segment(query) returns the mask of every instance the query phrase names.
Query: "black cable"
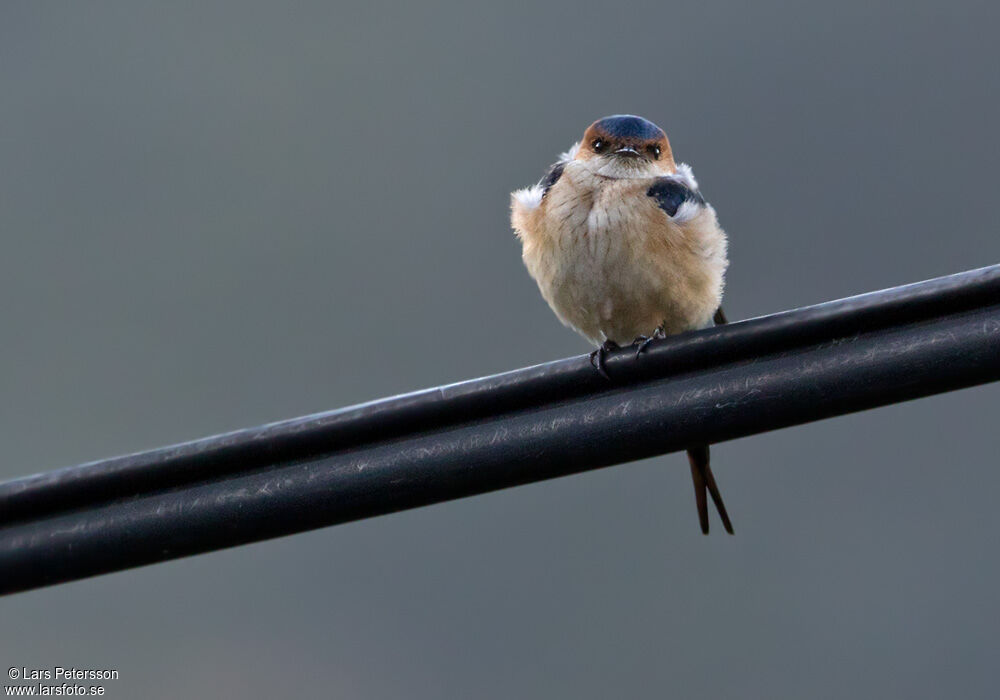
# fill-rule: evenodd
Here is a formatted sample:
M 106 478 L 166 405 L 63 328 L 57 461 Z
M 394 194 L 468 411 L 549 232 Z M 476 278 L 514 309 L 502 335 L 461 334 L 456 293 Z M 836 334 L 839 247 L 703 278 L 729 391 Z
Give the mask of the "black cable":
M 0 484 L 0 593 L 22 590 L 578 472 L 1000 379 L 1000 265 L 665 339 L 652 344 L 638 361 L 628 348 L 607 357 L 611 383 L 599 376 L 584 356 L 120 458 L 111 459 Z

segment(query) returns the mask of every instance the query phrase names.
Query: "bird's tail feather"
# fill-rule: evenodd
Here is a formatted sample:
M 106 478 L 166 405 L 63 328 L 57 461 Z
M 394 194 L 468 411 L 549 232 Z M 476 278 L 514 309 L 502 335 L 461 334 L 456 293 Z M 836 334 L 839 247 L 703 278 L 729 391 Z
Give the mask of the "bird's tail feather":
M 687 450 L 694 485 L 696 502 L 701 529 L 704 534 L 709 534 L 708 506 L 707 501 L 710 494 L 720 516 L 724 527 L 729 534 L 734 534 L 733 526 L 727 512 L 710 466 L 710 453 L 708 445 Z

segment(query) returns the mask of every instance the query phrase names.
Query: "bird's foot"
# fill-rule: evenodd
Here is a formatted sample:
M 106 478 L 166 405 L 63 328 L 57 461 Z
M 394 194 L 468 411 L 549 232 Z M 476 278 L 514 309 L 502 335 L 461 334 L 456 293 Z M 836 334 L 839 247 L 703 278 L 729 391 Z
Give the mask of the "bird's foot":
M 591 363 L 604 378 L 610 380 L 610 377 L 605 368 L 605 357 L 607 353 L 620 347 L 616 342 L 607 339 L 602 345 L 590 353 L 590 359 Z
M 662 325 L 656 327 L 650 336 L 638 336 L 633 342 L 633 346 L 638 346 L 636 352 L 636 359 L 640 358 L 639 357 L 651 342 L 656 339 L 661 339 L 666 337 L 665 331 Z

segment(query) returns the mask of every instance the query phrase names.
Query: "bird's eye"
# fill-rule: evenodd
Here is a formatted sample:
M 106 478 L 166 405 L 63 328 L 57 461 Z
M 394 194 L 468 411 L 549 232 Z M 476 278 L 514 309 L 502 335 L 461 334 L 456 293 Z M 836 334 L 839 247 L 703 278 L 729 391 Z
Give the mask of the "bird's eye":
M 648 150 L 652 154 L 654 159 L 659 159 L 661 154 L 661 150 L 659 146 L 650 146 Z
M 592 148 L 595 153 L 598 153 L 604 149 L 606 144 L 602 139 L 595 139 L 592 143 Z

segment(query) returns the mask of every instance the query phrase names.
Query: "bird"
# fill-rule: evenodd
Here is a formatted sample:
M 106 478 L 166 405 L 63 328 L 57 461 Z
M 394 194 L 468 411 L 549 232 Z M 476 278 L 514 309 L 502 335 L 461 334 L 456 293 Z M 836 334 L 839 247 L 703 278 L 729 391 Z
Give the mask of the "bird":
M 654 123 L 636 115 L 618 114 L 593 121 L 580 140 L 563 153 L 538 183 L 511 193 L 511 225 L 522 246 L 522 260 L 544 298 L 561 322 L 598 347 L 590 356 L 596 370 L 609 379 L 604 362 L 607 351 L 629 344 L 635 345 L 637 359 L 653 339 L 727 322 L 721 305 L 727 261 L 727 236 L 720 226 L 714 208 L 704 199 L 690 165 L 675 162 L 666 132 Z M 687 449 L 700 525 L 703 534 L 709 534 L 708 494 L 712 498 L 727 533 L 734 530 L 710 466 L 709 446 L 703 445 Z

